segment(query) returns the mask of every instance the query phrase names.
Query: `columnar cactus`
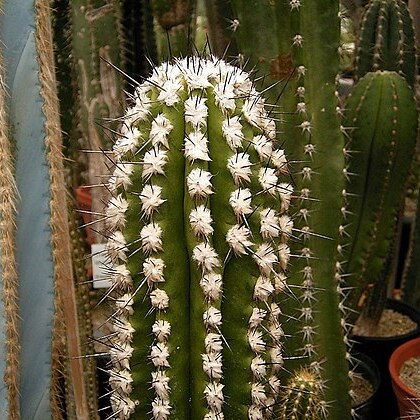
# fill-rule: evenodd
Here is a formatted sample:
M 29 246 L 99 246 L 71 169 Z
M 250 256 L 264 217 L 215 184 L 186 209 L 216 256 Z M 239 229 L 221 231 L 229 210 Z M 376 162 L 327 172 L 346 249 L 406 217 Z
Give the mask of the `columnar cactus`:
M 365 294 L 368 299 L 364 315 L 367 320 L 366 329 L 378 320 L 382 309 L 386 291 L 386 280 L 389 273 L 389 258 L 392 250 L 397 218 L 402 207 L 404 189 L 415 148 L 418 121 L 418 114 L 412 90 L 404 79 L 396 73 L 384 71 L 366 74 L 357 84 L 346 105 L 346 126 L 350 127 L 348 150 L 351 151 L 347 170 L 348 180 L 347 184 L 346 231 L 351 239 L 350 244 L 342 246 L 343 256 L 346 261 L 345 270 L 348 274 L 347 281 L 354 290 L 349 296 L 348 304 L 356 309 L 361 295 Z M 382 300 L 377 293 L 384 290 Z M 367 287 L 369 283 L 375 285 L 373 289 Z M 344 237 L 344 242 L 350 241 Z M 355 319 L 353 314 L 349 319 Z
M 286 213 L 293 193 L 284 150 L 276 148 L 276 127 L 248 75 L 242 71 L 214 58 L 207 59 L 195 57 L 164 64 L 155 69 L 152 76 L 135 89 L 132 106 L 123 117 L 122 132 L 111 152 L 116 166 L 108 184 L 112 195 L 106 210 L 109 270 L 112 285 L 108 293 L 116 308 L 112 320 L 114 328 L 110 351 L 113 365 L 110 370 L 111 402 L 115 418 L 143 418 L 150 413 L 154 419 L 180 418 L 241 418 L 262 419 L 272 417 L 280 387 L 278 375 L 283 365 L 282 344 L 285 337 L 279 319 L 281 313 L 276 296 L 287 288 L 285 272 L 290 256 L 287 242 L 292 230 L 292 221 Z
M 416 63 L 417 59 L 416 54 L 415 37 L 413 23 L 407 4 L 401 0 L 371 0 L 367 7 L 363 18 L 358 46 L 358 52 L 356 58 L 356 75 L 358 79 L 368 72 L 373 71 L 384 70 L 395 71 L 404 76 L 412 87 L 415 81 L 417 72 Z

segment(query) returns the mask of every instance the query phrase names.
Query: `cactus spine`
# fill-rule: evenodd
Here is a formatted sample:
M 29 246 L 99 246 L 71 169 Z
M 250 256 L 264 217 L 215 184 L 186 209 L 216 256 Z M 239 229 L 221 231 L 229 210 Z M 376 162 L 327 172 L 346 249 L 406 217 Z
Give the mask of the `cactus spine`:
M 416 64 L 417 60 L 413 22 L 408 8 L 405 2 L 401 0 L 372 0 L 368 5 L 363 18 L 358 48 L 358 53 L 356 57 L 356 77 L 360 78 L 368 72 L 382 70 L 396 71 L 405 78 L 412 87 L 415 83 L 417 71 Z
M 4 380 L 4 384 L 0 387 L 0 412 L 7 414 L 11 420 L 19 418 L 19 356 L 20 352 L 19 335 L 18 286 L 16 259 L 15 253 L 16 213 L 17 191 L 14 176 L 14 164 L 12 154 L 12 147 L 6 112 L 6 103 L 7 91 L 5 83 L 5 70 L 3 62 L 3 54 L 0 50 L 0 157 L 2 164 L 0 168 L 0 278 L 0 336 L 2 345 L 0 363 L 0 377 Z M 3 10 L 3 2 L 0 2 L 0 10 Z
M 410 165 L 415 149 L 418 113 L 412 91 L 403 78 L 394 72 L 384 72 L 368 73 L 358 82 L 347 103 L 346 126 L 351 127 L 349 147 L 355 153 L 349 160 L 348 172 L 349 178 L 346 188 L 348 195 L 347 233 L 352 238 L 351 246 L 345 247 L 346 272 L 350 275 L 349 285 L 356 288 L 349 298 L 349 305 L 355 308 L 368 283 L 372 283 L 375 287 L 367 295 L 368 300 L 364 316 L 368 322 L 366 329 L 379 319 L 386 291 L 386 281 L 389 270 L 388 264 L 398 215 L 401 209 L 404 191 Z
M 111 355 L 114 365 L 110 372 L 114 415 L 119 418 L 142 418 L 150 411 L 155 419 L 180 418 L 270 418 L 280 385 L 277 376 L 283 362 L 282 348 L 283 334 L 279 321 L 280 310 L 276 303 L 276 294 L 285 288 L 285 271 L 290 255 L 286 244 L 293 223 L 286 214 L 292 193 L 284 152 L 275 148 L 275 123 L 264 109 L 264 101 L 255 90 L 247 74 L 216 59 L 189 58 L 172 64 L 166 63 L 154 70 L 152 77 L 136 88 L 133 107 L 128 110 L 124 119 L 122 135 L 114 145 L 115 169 L 109 185 L 113 195 L 107 207 L 108 247 L 112 285 L 109 293 L 117 308 L 112 319 L 115 331 Z

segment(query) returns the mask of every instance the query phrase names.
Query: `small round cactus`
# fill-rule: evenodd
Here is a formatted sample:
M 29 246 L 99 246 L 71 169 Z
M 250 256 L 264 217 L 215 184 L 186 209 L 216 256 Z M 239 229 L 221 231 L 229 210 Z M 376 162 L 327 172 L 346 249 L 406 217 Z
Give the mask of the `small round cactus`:
M 112 366 L 110 370 L 111 404 L 115 418 L 198 419 L 249 418 L 254 420 L 272 418 L 280 388 L 278 374 L 283 365 L 282 346 L 284 335 L 280 320 L 281 311 L 275 300 L 287 289 L 285 272 L 290 258 L 287 242 L 292 232 L 293 223 L 287 212 L 293 191 L 284 150 L 277 147 L 275 122 L 248 74 L 218 59 L 193 57 L 164 64 L 154 70 L 152 76 L 135 88 L 131 106 L 122 119 L 121 132 L 110 155 L 114 162 L 108 186 L 112 195 L 105 210 L 108 263 L 111 282 L 109 297 L 116 308 L 111 319 L 114 333 L 109 338 Z

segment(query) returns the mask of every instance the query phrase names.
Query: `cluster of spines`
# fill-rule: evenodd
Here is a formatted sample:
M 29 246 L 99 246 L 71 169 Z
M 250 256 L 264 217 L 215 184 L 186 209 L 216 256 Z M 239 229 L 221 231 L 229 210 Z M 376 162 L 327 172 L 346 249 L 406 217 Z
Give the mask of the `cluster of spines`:
M 303 368 L 292 375 L 286 387 L 286 392 L 283 397 L 281 403 L 281 408 L 278 419 L 287 420 L 312 419 L 327 418 L 327 407 L 322 398 L 323 393 L 322 386 L 319 381 L 319 377 L 310 370 Z
M 169 365 L 171 325 L 164 317 L 171 300 L 165 290 L 165 260 L 160 254 L 164 247 L 159 209 L 167 200 L 161 186 L 152 182 L 155 176 L 164 175 L 170 146 L 168 138 L 174 126 L 164 113 L 171 107 L 182 108 L 184 115 L 185 207 L 188 212 L 185 216 L 190 258 L 191 272 L 199 273 L 199 282 L 205 307 L 202 317 L 206 333 L 201 356 L 203 370 L 209 380 L 203 391 L 208 411 L 204 418 L 223 419 L 223 402 L 222 348 L 229 345 L 222 333 L 222 313 L 220 309 L 223 289 L 223 266 L 228 259 L 248 255 L 260 270 L 250 301 L 255 301 L 248 327 L 248 342 L 254 357 L 249 368 L 253 377 L 248 414 L 254 420 L 271 416 L 280 385 L 276 375 L 283 365 L 282 346 L 283 333 L 279 318 L 281 312 L 273 297 L 287 288 L 285 271 L 291 254 L 286 243 L 292 231 L 292 220 L 286 215 L 293 190 L 289 182 L 280 182 L 279 177 L 288 174 L 285 152 L 274 148 L 276 133 L 275 123 L 264 108 L 264 102 L 254 89 L 252 82 L 244 72 L 215 59 L 190 58 L 170 64 L 165 64 L 154 70 L 152 77 L 136 89 L 133 107 L 127 111 L 120 135 L 113 149 L 116 164 L 108 186 L 112 194 L 105 213 L 108 242 L 107 247 L 112 285 L 108 293 L 117 308 L 113 316 L 114 334 L 111 351 L 113 366 L 110 372 L 111 402 L 114 413 L 118 418 L 127 418 L 134 412 L 136 403 L 130 399 L 133 379 L 130 370 L 134 329 L 130 323 L 136 293 L 143 287 L 147 287 L 152 311 L 156 311 L 156 320 L 152 327 L 154 342 L 150 349 L 150 359 L 155 369 L 150 382 L 155 393 L 152 409 L 153 418 L 165 420 L 171 414 Z M 222 117 L 220 131 L 231 152 L 225 162 L 235 188 L 229 195 L 229 204 L 236 223 L 225 234 L 228 252 L 223 259 L 212 246 L 213 222 L 211 210 L 212 180 L 208 134 L 208 97 L 214 103 Z M 143 186 L 135 194 L 140 202 L 137 206 L 143 226 L 136 240 L 138 250 L 131 251 L 133 243 L 127 243 L 126 234 L 129 205 L 126 190 L 132 197 L 134 182 Z M 140 284 L 135 287 L 128 266 L 134 253 L 143 256 Z M 259 232 L 252 233 L 249 217 L 259 214 Z M 252 206 L 253 194 L 269 197 L 259 200 L 258 206 Z M 258 207 L 265 202 L 279 203 L 276 209 L 269 206 Z M 246 187 L 256 181 L 259 186 L 256 191 Z M 261 239 L 259 246 L 254 242 L 257 237 Z M 263 340 L 268 335 L 270 343 Z

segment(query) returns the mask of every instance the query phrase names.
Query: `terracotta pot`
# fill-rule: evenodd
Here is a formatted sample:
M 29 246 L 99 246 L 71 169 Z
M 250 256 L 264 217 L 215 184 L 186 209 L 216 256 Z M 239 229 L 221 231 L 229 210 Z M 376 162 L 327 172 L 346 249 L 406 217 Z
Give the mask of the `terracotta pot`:
M 408 316 L 419 325 L 417 328 L 409 333 L 403 335 L 392 337 L 376 337 L 354 336 L 352 338 L 355 342 L 353 349 L 358 352 L 364 353 L 374 360 L 379 369 L 381 377 L 381 384 L 378 391 L 378 397 L 376 398 L 374 410 L 377 419 L 386 420 L 394 420 L 398 415 L 398 405 L 392 388 L 391 379 L 388 368 L 389 359 L 394 350 L 402 344 L 414 338 L 420 336 L 420 312 L 414 308 L 400 301 L 387 299 L 386 307 L 400 313 Z
M 389 362 L 389 371 L 391 376 L 393 389 L 397 398 L 401 418 L 402 417 L 407 418 L 411 418 L 410 415 L 413 415 L 414 410 L 417 409 L 415 414 L 419 415 L 420 405 L 420 397 L 415 395 L 413 391 L 406 385 L 402 381 L 399 376 L 399 373 L 405 361 L 411 358 L 420 356 L 420 337 L 409 341 L 398 347 L 393 353 Z

